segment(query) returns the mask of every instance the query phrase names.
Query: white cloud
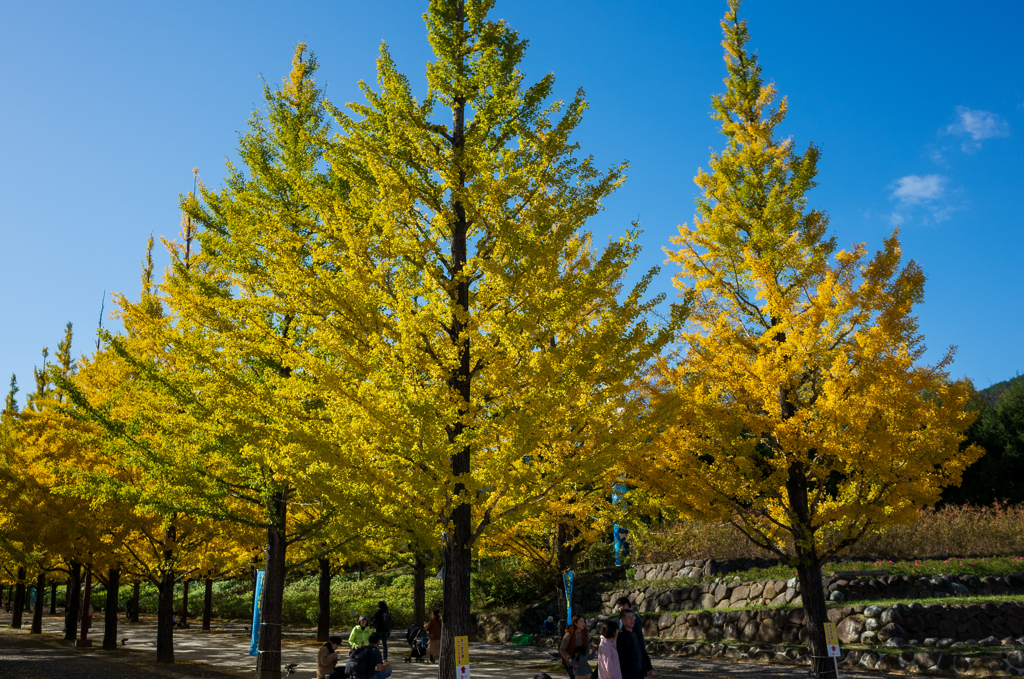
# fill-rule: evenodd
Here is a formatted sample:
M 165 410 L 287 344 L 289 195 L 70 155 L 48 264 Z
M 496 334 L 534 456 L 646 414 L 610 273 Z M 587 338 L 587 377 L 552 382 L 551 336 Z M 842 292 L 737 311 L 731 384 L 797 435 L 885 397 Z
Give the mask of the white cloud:
M 889 216 L 889 221 L 895 225 L 912 221 L 915 215 L 921 217 L 923 223 L 940 223 L 949 219 L 954 211 L 963 207 L 951 205 L 947 199 L 946 185 L 949 179 L 941 174 L 920 175 L 909 175 L 898 179 L 890 185 L 891 193 L 889 199 L 898 202 L 893 211 Z
M 944 192 L 944 186 L 947 180 L 944 176 L 932 174 L 923 176 L 909 175 L 901 178 L 894 182 L 891 198 L 905 205 L 917 205 L 941 198 Z
M 949 134 L 966 136 L 970 139 L 963 142 L 961 148 L 966 152 L 972 152 L 980 149 L 982 140 L 999 137 L 1010 136 L 1009 124 L 998 115 L 992 112 L 972 109 L 958 105 L 956 109 L 959 121 L 948 126 L 945 131 Z

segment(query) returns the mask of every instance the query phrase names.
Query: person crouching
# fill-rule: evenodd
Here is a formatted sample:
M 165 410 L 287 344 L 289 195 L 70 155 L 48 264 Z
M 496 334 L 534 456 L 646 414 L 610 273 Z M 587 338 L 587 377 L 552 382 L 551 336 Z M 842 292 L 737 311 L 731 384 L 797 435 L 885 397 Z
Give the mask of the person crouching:
M 345 676 L 344 669 L 336 667 L 339 659 L 338 650 L 342 642 L 341 636 L 331 636 L 328 641 L 319 650 L 317 658 L 317 679 L 341 679 Z

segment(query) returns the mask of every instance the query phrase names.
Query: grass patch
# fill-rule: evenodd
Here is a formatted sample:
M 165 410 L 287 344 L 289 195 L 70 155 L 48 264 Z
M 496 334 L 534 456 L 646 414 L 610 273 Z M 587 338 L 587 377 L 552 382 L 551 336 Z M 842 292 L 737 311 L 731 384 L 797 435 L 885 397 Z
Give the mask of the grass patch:
M 1024 557 L 1016 556 L 998 556 L 979 558 L 950 558 L 939 560 L 894 561 L 890 560 L 868 561 L 833 562 L 825 565 L 826 572 L 869 570 L 886 570 L 893 575 L 952 575 L 973 574 L 978 576 L 1007 574 L 1024 572 Z
M 1024 595 L 993 595 L 991 596 L 934 598 L 920 599 L 897 598 L 893 599 L 859 600 L 852 602 L 826 602 L 829 608 L 841 608 L 852 605 L 863 606 L 879 605 L 889 607 L 901 603 L 909 606 L 914 603 L 919 603 L 923 606 L 934 605 L 950 605 L 955 604 L 960 605 L 994 603 L 1013 603 L 1024 604 Z
M 856 571 L 886 570 L 889 575 L 962 575 L 971 574 L 979 576 L 1024 573 L 1024 556 L 999 556 L 979 558 L 952 558 L 941 560 L 887 561 L 839 561 L 826 563 L 823 570 L 827 576 L 839 572 L 850 573 L 849 578 L 857 577 Z M 690 588 L 701 583 L 737 580 L 747 582 L 762 580 L 788 580 L 796 576 L 795 568 L 782 565 L 768 568 L 756 568 L 715 576 L 690 577 L 654 580 L 623 580 L 614 584 L 612 590 L 645 588 L 651 586 L 661 589 L 676 588 Z
M 870 600 L 849 602 L 825 602 L 829 608 L 841 608 L 854 605 L 867 607 L 873 605 L 878 605 L 888 607 L 901 603 L 909 606 L 913 603 L 919 603 L 923 606 L 936 604 L 941 605 L 949 605 L 956 604 L 960 605 L 994 603 L 1013 603 L 1024 604 L 1024 595 L 1002 595 L 992 596 L 949 598 Z M 662 617 L 666 612 L 676 616 L 683 614 L 694 614 L 705 612 L 755 611 L 766 610 L 794 610 L 803 606 L 787 605 L 774 607 L 758 606 L 740 606 L 721 608 L 695 608 L 683 611 L 664 611 L 656 613 L 638 613 L 639 617 L 649 619 L 656 619 Z M 588 618 L 606 614 L 591 611 L 583 614 Z
M 963 647 L 939 649 L 935 647 L 928 647 L 915 645 L 911 645 L 906 648 L 874 647 L 850 645 L 850 648 L 855 648 L 859 650 L 870 650 L 882 654 L 900 654 L 908 650 L 914 650 L 935 651 L 947 654 L 951 654 L 967 656 L 988 655 L 998 655 L 1006 651 L 1008 647 L 1002 646 L 989 647 L 978 644 L 973 644 Z
M 845 554 L 854 558 L 864 555 L 887 555 L 893 559 L 933 558 L 940 555 L 963 554 L 1014 555 L 1024 553 L 1024 505 L 996 504 L 982 507 L 948 505 L 939 510 L 927 509 L 919 512 L 917 521 L 911 524 L 889 526 L 865 536 Z M 657 524 L 652 527 L 637 527 L 632 534 L 637 563 L 660 563 L 683 559 L 777 558 L 774 554 L 755 546 L 730 524 L 681 520 Z

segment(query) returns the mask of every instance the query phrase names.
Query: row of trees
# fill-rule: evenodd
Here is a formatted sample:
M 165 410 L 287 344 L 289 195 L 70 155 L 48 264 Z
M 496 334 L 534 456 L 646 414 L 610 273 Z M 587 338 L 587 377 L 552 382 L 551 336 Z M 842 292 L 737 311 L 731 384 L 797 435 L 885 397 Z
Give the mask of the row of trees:
M 682 301 L 656 323 L 661 297 L 646 295 L 656 268 L 625 284 L 639 250 L 637 226 L 598 249 L 585 225 L 624 179 L 625 163 L 602 171 L 570 139 L 587 106 L 581 91 L 570 102 L 552 101 L 553 76 L 528 86 L 519 68 L 527 43 L 504 22 L 488 19 L 494 0 L 433 0 L 424 16 L 435 59 L 426 67 L 427 92 L 418 99 L 383 45 L 377 62 L 378 86 L 362 85 L 365 102 L 336 108 L 315 84 L 316 61 L 301 44 L 280 89 L 265 88 L 266 112 L 253 115 L 223 187 L 183 195 L 181 238 L 165 242 L 172 264 L 157 283 L 148 253 L 140 299 L 116 298 L 123 333 L 104 333 L 91 357 L 71 360 L 70 327 L 53 366 L 44 365 L 24 411 L 9 398 L 2 435 L 4 548 L 37 572 L 87 563 L 97 572 L 131 571 L 161 585 L 161 612 L 169 611 L 174 581 L 186 574 L 235 571 L 263 547 L 267 572 L 258 676 L 280 676 L 280 612 L 286 569 L 311 562 L 409 562 L 419 575 L 435 560 L 443 565 L 445 619 L 440 676 L 454 678 L 454 637 L 470 632 L 469 575 L 474 554 L 532 554 L 558 574 L 608 521 L 612 485 L 633 487 L 634 504 L 733 521 L 750 539 L 798 566 L 814 655 L 824 656 L 825 605 L 817 570 L 820 563 L 880 524 L 905 520 L 958 477 L 981 450 L 960 449 L 969 384 L 947 380 L 949 356 L 933 368 L 919 364 L 924 348 L 911 309 L 922 300 L 924 277 L 916 263 L 903 264 L 896 234 L 869 260 L 863 246 L 837 252 L 823 212 L 807 209 L 805 195 L 814 185 L 818 150 L 800 153 L 776 135 L 787 105 L 762 78 L 735 0 L 724 19 L 727 93 L 712 99 L 727 145 L 698 176 L 698 218 L 673 241 Z M 173 660 L 170 622 L 160 615 L 159 658 Z

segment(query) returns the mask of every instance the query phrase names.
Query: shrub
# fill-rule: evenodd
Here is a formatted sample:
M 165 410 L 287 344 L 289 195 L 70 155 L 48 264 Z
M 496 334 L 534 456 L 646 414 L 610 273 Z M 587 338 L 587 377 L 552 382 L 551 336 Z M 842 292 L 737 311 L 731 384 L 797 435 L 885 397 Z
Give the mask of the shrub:
M 334 577 L 331 584 L 331 627 L 347 627 L 354 624 L 360 614 L 372 615 L 380 599 L 388 602 L 395 630 L 412 625 L 413 613 L 412 608 L 413 576 L 409 574 L 378 574 L 358 579 L 351 575 Z M 315 625 L 317 620 L 319 581 L 317 575 L 286 582 L 283 605 L 283 623 L 290 625 Z M 238 580 L 218 581 L 213 584 L 212 613 L 215 618 L 247 621 L 251 619 L 252 594 L 252 580 Z M 204 586 L 199 582 L 193 582 L 190 588 L 188 616 L 193 619 L 201 618 L 204 601 Z M 157 588 L 149 582 L 140 586 L 140 613 L 155 614 L 157 607 Z M 441 607 L 441 582 L 429 577 L 426 583 L 426 610 Z M 134 587 L 130 584 L 121 587 L 119 594 L 119 608 L 123 612 Z M 176 614 L 181 610 L 181 584 L 176 587 L 174 610 Z
M 547 571 L 523 559 L 511 556 L 480 559 L 478 569 L 471 575 L 471 599 L 476 606 L 481 608 L 502 607 L 511 607 L 535 600 L 554 591 L 554 578 Z
M 918 521 L 908 525 L 895 525 L 867 535 L 843 555 L 852 558 L 867 556 L 904 559 L 975 555 L 980 556 L 1006 556 L 1024 554 L 1024 505 L 997 503 L 986 507 L 966 506 L 946 506 L 940 509 L 925 509 L 920 512 Z M 679 521 L 661 527 L 634 531 L 633 536 L 637 563 L 655 563 L 684 559 L 776 558 L 774 554 L 753 545 L 730 524 L 693 521 Z

